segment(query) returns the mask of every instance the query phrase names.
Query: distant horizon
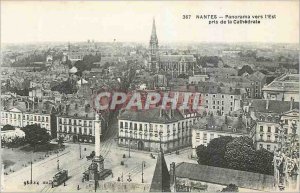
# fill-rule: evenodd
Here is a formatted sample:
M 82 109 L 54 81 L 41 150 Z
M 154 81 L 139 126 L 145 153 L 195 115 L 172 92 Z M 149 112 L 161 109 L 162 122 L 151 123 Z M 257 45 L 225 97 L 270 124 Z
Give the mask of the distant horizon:
M 255 42 L 224 42 L 218 42 L 198 41 L 171 41 L 173 42 L 165 41 L 159 41 L 159 45 L 164 44 L 299 44 L 299 42 Z M 88 43 L 87 40 L 85 41 L 48 41 L 28 42 L 1 42 L 2 45 L 6 44 L 7 45 L 11 44 L 9 45 L 15 44 L 13 45 L 22 44 L 66 44 L 71 43 L 69 44 L 80 43 Z M 109 41 L 98 41 L 94 40 L 94 42 L 91 41 L 90 43 L 128 43 L 145 44 L 149 44 L 149 41 L 145 42 L 139 41 L 115 41 L 117 42 Z

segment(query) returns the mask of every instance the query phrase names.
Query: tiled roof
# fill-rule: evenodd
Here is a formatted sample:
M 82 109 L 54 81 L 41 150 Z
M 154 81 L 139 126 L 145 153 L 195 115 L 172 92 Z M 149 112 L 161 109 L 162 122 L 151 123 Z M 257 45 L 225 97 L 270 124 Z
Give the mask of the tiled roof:
M 287 111 L 291 110 L 291 102 L 289 101 L 285 101 L 269 100 L 269 102 L 268 109 L 266 109 L 267 104 L 267 100 L 263 99 L 255 99 L 250 102 L 251 103 L 250 107 L 254 108 L 254 111 L 258 112 L 267 113 L 273 113 L 280 114 Z M 298 109 L 299 111 L 299 102 L 293 102 L 292 109 Z
M 185 60 L 187 62 L 195 62 L 195 57 L 192 55 L 161 55 L 160 58 L 160 62 L 178 62 L 182 60 Z
M 159 108 L 153 108 L 155 109 L 143 110 L 125 110 L 119 117 L 120 120 L 126 120 L 142 122 L 161 123 L 168 123 L 175 122 L 181 120 L 185 119 L 184 118 L 180 112 L 176 110 L 173 110 L 172 116 L 170 116 L 171 112 L 167 110 L 163 110 Z
M 239 117 L 223 116 L 219 116 L 215 115 L 211 116 L 212 115 L 207 115 L 207 116 L 200 119 L 193 127 L 195 129 L 209 130 L 216 131 L 224 132 L 237 133 L 247 133 L 247 131 L 245 119 L 240 119 Z M 237 131 L 233 132 L 233 128 L 237 129 L 235 130 Z M 227 118 L 227 122 L 225 125 L 225 121 Z
M 230 169 L 203 165 L 182 162 L 177 165 L 175 171 L 176 177 L 183 178 L 187 178 L 193 180 L 211 183 L 216 184 L 226 185 L 233 184 L 237 185 L 238 187 L 257 190 L 273 190 L 274 177 L 270 175 L 266 175 L 257 173 L 242 171 Z
M 286 91 L 299 91 L 299 75 L 297 74 L 287 74 L 279 77 L 274 80 L 269 84 L 265 86 L 264 86 L 262 90 Z

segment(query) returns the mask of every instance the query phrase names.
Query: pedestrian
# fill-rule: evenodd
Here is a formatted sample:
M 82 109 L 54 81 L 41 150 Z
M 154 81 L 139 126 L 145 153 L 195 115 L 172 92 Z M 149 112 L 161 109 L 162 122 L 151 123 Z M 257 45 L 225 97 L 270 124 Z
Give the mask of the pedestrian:
M 64 186 L 66 186 L 65 180 L 64 182 Z
M 27 184 L 29 184 L 29 181 L 27 179 Z
M 78 184 L 77 189 L 78 191 L 80 188 Z
M 26 186 L 26 182 L 24 180 L 24 186 Z
M 34 181 L 33 184 L 36 184 L 36 181 Z
M 39 185 L 39 182 L 37 182 L 37 185 Z

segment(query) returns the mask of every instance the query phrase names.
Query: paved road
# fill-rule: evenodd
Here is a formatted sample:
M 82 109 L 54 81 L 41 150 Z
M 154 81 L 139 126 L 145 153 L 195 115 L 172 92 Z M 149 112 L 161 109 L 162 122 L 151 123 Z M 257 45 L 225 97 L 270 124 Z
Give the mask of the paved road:
M 61 185 L 53 188 L 48 184 L 44 184 L 41 182 L 52 180 L 53 175 L 58 172 L 57 167 L 57 155 L 52 155 L 46 159 L 33 164 L 33 181 L 39 181 L 39 185 L 26 185 L 25 187 L 23 182 L 30 179 L 30 167 L 27 167 L 9 175 L 4 177 L 4 191 L 39 192 L 58 192 L 77 191 L 77 186 L 80 185 L 80 191 L 88 191 L 86 188 L 87 183 L 82 183 L 82 173 L 87 169 L 91 162 L 85 158 L 94 148 L 94 144 L 81 144 L 82 152 L 82 159 L 79 158 L 79 144 L 66 144 L 66 148 L 65 151 L 59 153 L 59 161 L 60 169 L 67 169 L 70 177 L 67 181 L 65 186 Z M 123 175 L 123 181 L 127 181 L 129 174 L 134 183 L 135 182 L 140 183 L 142 176 L 142 161 L 145 161 L 146 165 L 144 169 L 144 183 L 151 183 L 154 170 L 155 169 L 156 159 L 152 159 L 148 153 L 136 151 L 131 151 L 131 158 L 122 158 L 123 154 L 128 155 L 128 150 L 122 148 L 118 148 L 115 141 L 112 138 L 101 143 L 101 154 L 105 160 L 104 164 L 105 168 L 113 169 L 113 176 L 109 176 L 105 181 L 117 181 L 117 179 Z M 167 154 L 165 157 L 168 167 L 171 162 L 179 162 L 183 161 L 196 162 L 193 160 L 189 160 L 188 157 L 191 151 L 187 150 L 188 151 L 181 152 L 180 155 L 170 154 L 172 155 Z M 119 164 L 124 160 L 124 165 Z M 85 147 L 88 151 L 82 151 Z

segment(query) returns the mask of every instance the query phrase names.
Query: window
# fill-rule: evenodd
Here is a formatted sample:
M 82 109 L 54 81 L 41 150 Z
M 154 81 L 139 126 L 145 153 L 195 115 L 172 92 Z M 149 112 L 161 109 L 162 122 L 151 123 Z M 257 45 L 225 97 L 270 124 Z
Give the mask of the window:
M 267 140 L 270 141 L 271 136 L 269 135 L 267 135 Z
M 275 133 L 278 133 L 279 130 L 277 126 L 275 129 Z
M 224 95 L 221 95 L 222 98 L 224 98 Z
M 230 102 L 231 107 L 233 104 L 233 102 Z
M 205 132 L 203 135 L 203 139 L 206 140 L 207 138 L 207 134 Z
M 214 134 L 210 134 L 210 138 L 211 140 L 214 139 Z
M 271 132 L 271 127 L 268 127 L 268 132 Z
M 125 122 L 125 129 L 129 128 L 128 127 L 128 122 Z
M 120 128 L 123 128 L 123 122 L 120 122 Z
M 267 145 L 267 150 L 270 151 L 270 145 Z
M 196 133 L 196 139 L 200 139 L 200 133 Z
M 213 98 L 217 97 L 215 96 L 217 95 L 213 95 Z
M 263 132 L 263 126 L 260 126 L 260 132 Z
M 261 144 L 259 145 L 260 149 L 263 149 L 263 145 Z

